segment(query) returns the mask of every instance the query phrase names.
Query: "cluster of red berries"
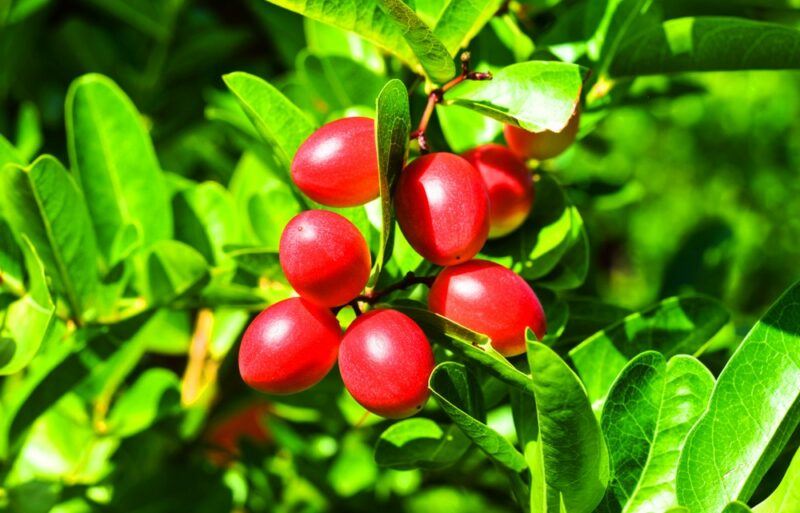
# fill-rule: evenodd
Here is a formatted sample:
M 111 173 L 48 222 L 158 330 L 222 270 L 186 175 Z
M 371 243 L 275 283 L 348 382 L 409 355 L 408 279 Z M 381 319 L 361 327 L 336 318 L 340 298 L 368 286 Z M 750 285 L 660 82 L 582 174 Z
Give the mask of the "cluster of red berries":
M 343 383 L 352 396 L 368 411 L 390 418 L 404 418 L 421 409 L 429 397 L 428 380 L 435 363 L 430 343 L 421 328 L 405 314 L 386 308 L 372 310 L 357 317 L 344 334 L 333 311 L 359 297 L 369 278 L 372 259 L 365 238 L 351 222 L 339 214 L 319 209 L 300 213 L 287 224 L 280 239 L 279 256 L 284 275 L 299 296 L 270 306 L 255 318 L 244 334 L 239 355 L 239 368 L 245 383 L 266 393 L 285 394 L 305 390 L 320 381 L 338 361 Z M 430 310 L 466 327 L 489 336 L 495 349 L 508 357 L 525 353 L 525 330 L 530 327 L 539 338 L 544 336 L 546 324 L 543 308 L 531 287 L 513 271 L 490 261 L 473 260 L 488 238 L 504 236 L 519 227 L 532 209 L 535 185 L 523 159 L 547 159 L 564 150 L 575 137 L 577 113 L 563 132 L 534 134 L 515 127 L 506 127 L 505 136 L 510 148 L 495 144 L 483 145 L 460 156 L 449 153 L 432 153 L 419 156 L 401 172 L 393 197 L 399 227 L 412 247 L 427 260 L 444 267 L 433 282 L 427 299 Z M 380 195 L 373 119 L 356 117 L 337 120 L 320 128 L 303 143 L 295 155 L 290 172 L 299 190 L 315 201 L 334 208 L 362 205 Z

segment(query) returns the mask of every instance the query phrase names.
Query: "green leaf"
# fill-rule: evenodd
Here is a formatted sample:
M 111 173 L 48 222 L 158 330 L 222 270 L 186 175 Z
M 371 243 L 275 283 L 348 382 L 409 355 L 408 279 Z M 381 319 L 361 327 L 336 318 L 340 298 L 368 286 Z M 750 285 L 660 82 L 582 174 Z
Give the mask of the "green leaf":
M 404 38 L 402 27 L 399 23 L 395 23 L 373 0 L 333 0 L 322 3 L 309 0 L 268 0 L 272 3 L 298 13 L 309 18 L 358 34 L 373 43 L 387 51 L 392 53 L 408 64 L 417 72 L 421 72 L 422 68 L 417 58 L 409 45 Z
M 433 31 L 434 35 L 441 40 L 450 55 L 454 55 L 460 48 L 466 48 L 470 40 L 477 35 L 484 26 L 497 12 L 503 4 L 503 0 L 450 0 L 440 14 Z
M 308 50 L 316 56 L 335 56 L 347 58 L 359 63 L 379 75 L 384 75 L 386 71 L 383 53 L 374 45 L 353 32 L 343 30 L 334 26 L 325 24 L 309 18 L 303 18 Z
M 167 304 L 204 284 L 208 278 L 208 266 L 202 255 L 186 244 L 176 241 L 166 241 L 160 241 L 153 245 L 147 255 L 146 262 L 147 266 L 145 296 L 150 305 L 162 305 Z
M 599 504 L 604 495 L 609 476 L 608 455 L 598 423 L 594 416 L 586 393 L 577 376 L 555 352 L 543 344 L 535 341 L 535 337 L 529 333 L 527 354 L 531 372 L 538 425 L 538 438 L 525 446 L 526 459 L 531 463 L 532 482 L 531 487 L 531 511 L 539 511 L 543 504 L 551 505 L 545 511 L 550 511 L 555 501 L 555 512 L 561 503 L 566 513 L 589 513 Z
M 485 413 L 483 409 L 480 387 L 475 379 L 463 365 L 453 362 L 447 362 L 437 365 L 430 378 L 430 388 L 439 405 L 470 440 L 489 456 L 496 463 L 514 472 L 522 472 L 527 466 L 524 457 L 504 438 L 485 424 Z
M 625 39 L 621 44 L 609 70 L 611 75 L 616 77 L 696 71 L 721 71 L 755 69 L 800 69 L 800 54 L 786 50 L 800 45 L 800 31 L 788 26 L 738 18 L 714 17 L 688 17 L 669 20 Z
M 233 308 L 218 308 L 213 311 L 214 319 L 213 326 L 210 337 L 208 348 L 209 355 L 218 361 L 222 361 L 240 337 L 250 318 L 250 316 L 246 311 Z
M 722 513 L 752 513 L 752 511 L 746 504 L 739 501 L 735 501 L 730 503 L 724 508 Z
M 395 79 L 386 83 L 377 100 L 375 132 L 379 171 L 381 206 L 381 237 L 380 246 L 367 285 L 373 288 L 377 283 L 382 269 L 391 256 L 395 222 L 392 200 L 392 192 L 395 180 L 403 168 L 408 152 L 410 125 L 409 98 L 407 89 L 400 80 Z
M 243 109 L 261 137 L 273 146 L 287 168 L 299 146 L 314 131 L 315 127 L 311 120 L 305 114 L 274 87 L 264 80 L 251 74 L 240 72 L 235 72 L 223 76 L 224 81 L 227 86 L 236 97 Z
M 233 198 L 227 190 L 216 182 L 205 182 L 193 186 L 178 193 L 173 200 L 176 221 L 175 226 L 176 238 L 190 245 L 199 251 L 207 261 L 219 265 L 226 257 L 223 246 L 240 242 L 240 232 Z
M 593 4 L 589 7 L 590 11 L 587 16 L 591 17 L 594 13 L 591 9 L 604 9 L 599 25 L 592 41 L 599 51 L 597 70 L 600 75 L 605 75 L 620 46 L 634 29 L 640 30 L 642 23 L 641 17 L 649 8 L 653 0 L 610 0 L 606 2 Z
M 43 137 L 41 123 L 38 109 L 34 103 L 27 101 L 21 104 L 18 116 L 16 140 L 16 146 L 21 157 L 27 162 L 34 158 L 37 153 L 41 148 L 43 141 Z M 0 156 L 0 168 L 3 164 Z
M 233 258 L 239 267 L 255 275 L 275 279 L 279 278 L 282 274 L 280 265 L 278 252 L 264 247 L 242 246 L 233 245 L 225 248 L 228 255 Z
M 24 276 L 23 253 L 16 241 L 11 228 L 8 224 L 2 217 L 2 210 L 0 206 L 0 290 L 5 289 L 15 291 L 16 295 L 22 294 L 24 290 L 23 280 Z
M 263 155 L 245 151 L 234 171 L 229 186 L 238 210 L 239 223 L 243 231 L 243 239 L 257 245 L 259 243 L 277 252 L 283 227 L 297 214 L 303 209 L 294 194 L 286 172 L 271 155 Z
M 792 513 L 796 511 L 800 511 L 800 450 L 797 450 L 787 470 L 778 486 L 773 493 L 762 502 L 752 509 L 754 513 Z
M 337 111 L 360 105 L 372 107 L 384 84 L 384 79 L 368 68 L 349 58 L 338 56 L 319 56 L 305 52 L 298 57 L 298 63 L 297 67 L 301 78 L 305 79 L 307 86 L 314 91 L 325 104 L 325 112 Z
M 0 170 L 5 164 L 12 163 L 10 164 L 24 165 L 27 163 L 15 146 L 8 141 L 1 133 L 0 135 Z
M 714 377 L 700 362 L 691 356 L 679 355 L 667 361 L 659 352 L 649 351 L 637 356 L 623 369 L 610 391 L 603 409 L 601 424 L 608 448 L 611 465 L 610 500 L 615 500 L 623 513 L 647 513 L 667 510 L 678 505 L 675 489 L 675 481 L 680 453 L 690 430 L 705 410 L 714 385 Z
M 471 443 L 456 425 L 441 426 L 434 421 L 426 418 L 411 418 L 393 424 L 380 435 L 375 450 L 375 461 L 382 466 L 403 470 L 418 468 L 435 469 L 447 467 L 455 463 L 465 454 Z
M 582 89 L 584 69 L 577 65 L 554 61 L 530 61 L 510 65 L 494 72 L 492 80 L 476 81 L 464 81 L 445 95 L 446 104 L 460 105 L 477 111 L 505 123 L 519 126 L 527 130 L 537 132 L 545 130 L 560 131 L 566 126 L 578 103 Z
M 119 439 L 101 436 L 94 431 L 84 405 L 76 395 L 70 394 L 35 422 L 19 453 L 12 472 L 18 475 L 32 475 L 44 480 L 67 480 L 76 484 L 93 484 L 109 472 L 109 460 L 119 444 Z
M 393 308 L 411 317 L 425 332 L 429 338 L 442 344 L 449 349 L 478 364 L 507 384 L 525 390 L 531 387 L 530 377 L 515 367 L 504 357 L 493 348 L 488 337 L 470 330 L 444 317 L 424 309 L 394 303 Z
M 72 177 L 55 158 L 45 155 L 26 168 L 11 165 L 4 168 L 0 174 L 0 202 L 3 206 L 6 218 L 18 238 L 26 235 L 36 249 L 48 274 L 52 276 L 56 291 L 64 296 L 74 316 L 78 318 L 88 318 L 92 316 L 99 285 L 96 244 L 89 213 L 81 193 Z
M 378 3 L 389 18 L 399 25 L 401 33 L 417 58 L 427 77 L 434 83 L 443 83 L 452 78 L 456 73 L 454 62 L 448 50 L 431 30 L 417 15 L 412 9 L 401 0 L 378 0 Z
M 699 296 L 670 297 L 644 311 L 632 314 L 611 326 L 594 334 L 570 351 L 569 355 L 586 387 L 595 408 L 599 410 L 614 380 L 631 358 L 647 350 L 658 351 L 668 358 L 677 354 L 696 354 L 701 352 L 712 336 L 728 322 L 729 314 L 721 304 L 710 298 Z
M 728 502 L 736 500 L 747 501 L 800 422 L 800 360 L 797 355 L 800 344 L 800 284 L 794 284 L 755 325 L 739 346 L 720 374 L 707 411 L 690 434 L 682 453 L 677 478 L 677 491 L 680 504 L 694 510 L 712 513 L 721 511 Z
M 127 225 L 134 224 L 140 228 L 144 248 L 156 241 L 169 238 L 172 232 L 172 213 L 165 180 L 159 164 L 149 135 L 145 129 L 141 116 L 125 93 L 109 78 L 96 74 L 89 74 L 79 78 L 72 83 L 67 95 L 65 113 L 70 163 L 85 196 L 101 253 L 106 261 L 110 259 L 111 249 L 118 232 Z
M 480 145 L 492 142 L 502 131 L 502 124 L 493 118 L 481 114 L 470 109 L 454 105 L 445 106 L 437 105 L 436 112 L 445 140 L 453 152 L 462 153 Z
M 54 317 L 55 307 L 48 290 L 44 268 L 35 248 L 27 237 L 23 235 L 23 245 L 29 282 L 27 292 L 23 297 L 9 305 L 2 323 L 5 329 L 0 329 L 0 337 L 4 341 L 0 351 L 0 375 L 14 374 L 23 368 L 33 359 L 47 335 Z
M 180 410 L 180 382 L 173 372 L 162 368 L 151 368 L 144 372 L 129 389 L 125 391 L 114 404 L 108 417 L 107 424 L 108 432 L 118 437 L 129 437 L 147 429 L 160 419 Z
M 536 199 L 533 210 L 521 227 L 507 236 L 488 243 L 482 250 L 481 256 L 511 269 L 527 280 L 534 280 L 542 277 L 554 270 L 562 258 L 581 236 L 583 221 L 575 206 L 570 202 L 561 186 L 550 175 L 540 175 L 536 183 Z
M 588 235 L 584 226 L 583 220 L 577 210 L 573 208 L 571 212 L 572 221 L 569 239 L 573 241 L 556 265 L 539 283 L 553 290 L 567 290 L 576 288 L 582 285 L 588 275 L 590 255 Z
M 620 307 L 588 298 L 575 297 L 567 300 L 569 315 L 566 325 L 559 342 L 570 347 L 603 329 L 619 321 L 632 312 Z

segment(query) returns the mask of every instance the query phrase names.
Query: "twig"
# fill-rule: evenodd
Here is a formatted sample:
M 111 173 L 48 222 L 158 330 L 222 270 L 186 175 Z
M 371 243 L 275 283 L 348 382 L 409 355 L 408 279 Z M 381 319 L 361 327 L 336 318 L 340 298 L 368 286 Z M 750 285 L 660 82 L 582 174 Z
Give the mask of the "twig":
M 461 54 L 461 73 L 440 87 L 433 90 L 429 93 L 426 106 L 417 129 L 410 133 L 410 139 L 417 139 L 420 149 L 424 153 L 429 151 L 425 133 L 436 105 L 443 101 L 445 93 L 457 85 L 466 80 L 491 80 L 492 76 L 491 72 L 479 72 L 469 71 L 470 53 L 466 51 Z
M 368 303 L 369 304 L 374 304 L 387 295 L 399 290 L 402 290 L 418 284 L 423 284 L 429 287 L 433 284 L 435 277 L 433 276 L 416 276 L 413 272 L 409 272 L 398 282 L 378 291 L 372 291 L 360 296 L 355 299 L 355 301 Z

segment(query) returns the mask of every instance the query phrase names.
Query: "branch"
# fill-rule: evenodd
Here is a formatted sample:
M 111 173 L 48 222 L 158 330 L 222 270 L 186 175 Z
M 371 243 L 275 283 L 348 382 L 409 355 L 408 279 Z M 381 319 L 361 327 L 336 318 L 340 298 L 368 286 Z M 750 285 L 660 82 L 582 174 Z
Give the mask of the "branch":
M 457 85 L 466 80 L 491 80 L 492 76 L 491 72 L 479 72 L 469 71 L 470 53 L 466 51 L 461 54 L 461 73 L 457 76 L 440 87 L 433 90 L 429 93 L 426 107 L 424 111 L 417 129 L 410 134 L 410 139 L 417 139 L 421 152 L 426 153 L 429 149 L 425 135 L 426 130 L 435 107 L 439 103 L 443 101 L 445 93 Z

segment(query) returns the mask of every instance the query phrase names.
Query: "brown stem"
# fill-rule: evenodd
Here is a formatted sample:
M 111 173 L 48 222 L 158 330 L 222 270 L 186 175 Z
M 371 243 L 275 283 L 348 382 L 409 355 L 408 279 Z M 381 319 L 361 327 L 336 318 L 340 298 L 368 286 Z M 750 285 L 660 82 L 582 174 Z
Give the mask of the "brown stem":
M 423 284 L 430 287 L 435 279 L 435 276 L 416 276 L 413 272 L 409 272 L 398 282 L 378 291 L 372 291 L 356 298 L 355 301 L 368 303 L 369 304 L 374 304 L 387 295 L 399 290 L 402 290 L 418 284 Z
M 421 152 L 428 153 L 429 149 L 425 135 L 427 128 L 436 105 L 443 101 L 445 93 L 465 80 L 491 80 L 492 76 L 491 72 L 473 72 L 469 71 L 470 53 L 466 51 L 461 54 L 461 73 L 440 87 L 433 90 L 429 93 L 427 103 L 419 124 L 417 130 L 410 133 L 410 139 L 417 139 Z

